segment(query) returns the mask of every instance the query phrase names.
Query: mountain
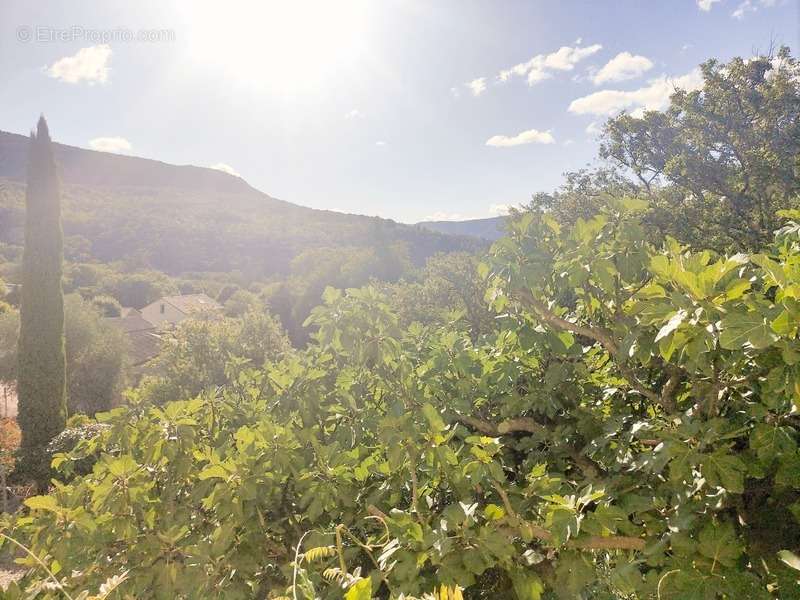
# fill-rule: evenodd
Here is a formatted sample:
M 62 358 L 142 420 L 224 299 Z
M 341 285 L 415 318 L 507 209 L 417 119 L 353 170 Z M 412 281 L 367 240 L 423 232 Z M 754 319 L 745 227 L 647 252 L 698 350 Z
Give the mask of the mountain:
M 94 187 L 135 187 L 168 188 L 206 192 L 210 191 L 241 194 L 257 192 L 242 179 L 217 170 L 187 165 L 177 166 L 150 159 L 93 151 L 55 143 L 54 154 L 59 167 L 62 182 L 69 185 L 78 185 Z M 25 182 L 26 175 L 28 137 L 0 131 L 0 177 Z
M 192 271 L 227 272 L 236 270 L 259 277 L 289 273 L 293 259 L 309 250 L 332 248 L 363 249 L 382 256 L 390 248 L 405 247 L 412 262 L 419 265 L 436 252 L 479 249 L 484 244 L 473 238 L 445 234 L 384 219 L 312 209 L 276 199 L 254 188 L 238 177 L 208 168 L 173 165 L 149 159 L 98 152 L 56 143 L 54 150 L 62 178 L 62 214 L 67 258 L 78 261 L 123 262 L 142 268 L 153 268 L 173 275 Z M 24 188 L 28 139 L 24 136 L 0 131 L 0 256 L 15 257 L 22 243 L 24 218 Z
M 417 226 L 428 230 L 451 235 L 470 236 L 492 241 L 496 240 L 504 235 L 505 217 L 495 217 L 493 218 L 478 219 L 459 221 L 424 221 L 416 224 Z

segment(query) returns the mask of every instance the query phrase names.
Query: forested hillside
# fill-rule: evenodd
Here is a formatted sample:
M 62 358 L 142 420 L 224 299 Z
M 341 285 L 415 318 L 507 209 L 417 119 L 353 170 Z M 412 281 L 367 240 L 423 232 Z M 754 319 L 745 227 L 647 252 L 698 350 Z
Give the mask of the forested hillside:
M 240 271 L 261 278 L 289 273 L 291 260 L 305 251 L 323 248 L 359 248 L 378 251 L 402 244 L 413 264 L 422 265 L 426 258 L 438 252 L 481 248 L 479 240 L 445 235 L 379 218 L 316 210 L 277 200 L 249 186 L 241 179 L 216 170 L 189 166 L 176 166 L 145 159 L 108 154 L 55 144 L 55 155 L 61 169 L 63 188 L 63 220 L 66 257 L 74 261 L 125 262 L 141 268 L 150 268 L 174 275 L 192 271 Z M 22 243 L 23 206 L 27 137 L 0 132 L 0 243 L 6 256 L 13 255 Z
M 432 231 L 436 231 L 453 235 L 464 235 L 478 237 L 484 239 L 493 241 L 503 236 L 505 232 L 506 217 L 493 217 L 495 218 L 464 220 L 462 221 L 424 221 L 417 224 L 419 226 Z

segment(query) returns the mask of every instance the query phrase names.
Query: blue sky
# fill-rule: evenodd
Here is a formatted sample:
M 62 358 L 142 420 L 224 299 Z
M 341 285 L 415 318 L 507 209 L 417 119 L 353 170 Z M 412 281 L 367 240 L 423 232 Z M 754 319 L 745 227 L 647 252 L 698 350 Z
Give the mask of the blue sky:
M 0 129 L 24 134 L 44 111 L 57 142 L 106 149 L 181 164 L 230 167 L 256 187 L 273 196 L 307 206 L 381 216 L 408 223 L 428 218 L 477 218 L 495 215 L 505 206 L 526 202 L 532 193 L 556 188 L 565 173 L 594 161 L 597 143 L 592 128 L 617 111 L 661 107 L 672 85 L 697 86 L 696 65 L 710 57 L 748 56 L 783 43 L 797 50 L 800 25 L 797 0 L 544 1 L 394 0 L 303 2 L 46 2 L 3 0 L 0 4 Z M 144 31 L 153 41 L 128 40 Z

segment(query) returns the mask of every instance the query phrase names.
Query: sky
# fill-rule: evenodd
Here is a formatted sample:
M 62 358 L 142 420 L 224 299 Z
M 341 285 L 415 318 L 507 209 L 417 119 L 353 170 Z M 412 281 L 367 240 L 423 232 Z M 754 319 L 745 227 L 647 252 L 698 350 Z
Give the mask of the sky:
M 528 0 L 357 0 L 236 2 L 118 1 L 88 2 L 0 0 L 0 130 L 26 134 L 44 112 L 55 141 L 82 147 L 228 170 L 273 197 L 316 208 L 379 216 L 409 223 L 425 220 L 483 218 L 502 214 L 508 206 L 527 202 L 533 193 L 556 189 L 566 173 L 596 163 L 598 127 L 613 114 L 665 108 L 671 89 L 701 85 L 697 65 L 708 59 L 750 55 L 788 44 L 796 56 L 800 31 L 799 0 Z

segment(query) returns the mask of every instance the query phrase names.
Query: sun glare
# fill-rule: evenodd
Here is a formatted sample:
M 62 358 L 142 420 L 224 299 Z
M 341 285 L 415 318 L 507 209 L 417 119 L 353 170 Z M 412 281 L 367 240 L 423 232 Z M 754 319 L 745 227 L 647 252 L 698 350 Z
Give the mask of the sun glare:
M 214 3 L 193 3 L 187 17 L 190 39 L 191 58 L 205 67 L 216 67 L 237 84 L 247 83 L 286 92 L 307 91 L 315 89 L 342 70 L 351 67 L 362 53 L 367 26 L 368 3 L 359 0 L 327 2 L 305 0 L 301 1 L 238 2 L 222 4 Z

